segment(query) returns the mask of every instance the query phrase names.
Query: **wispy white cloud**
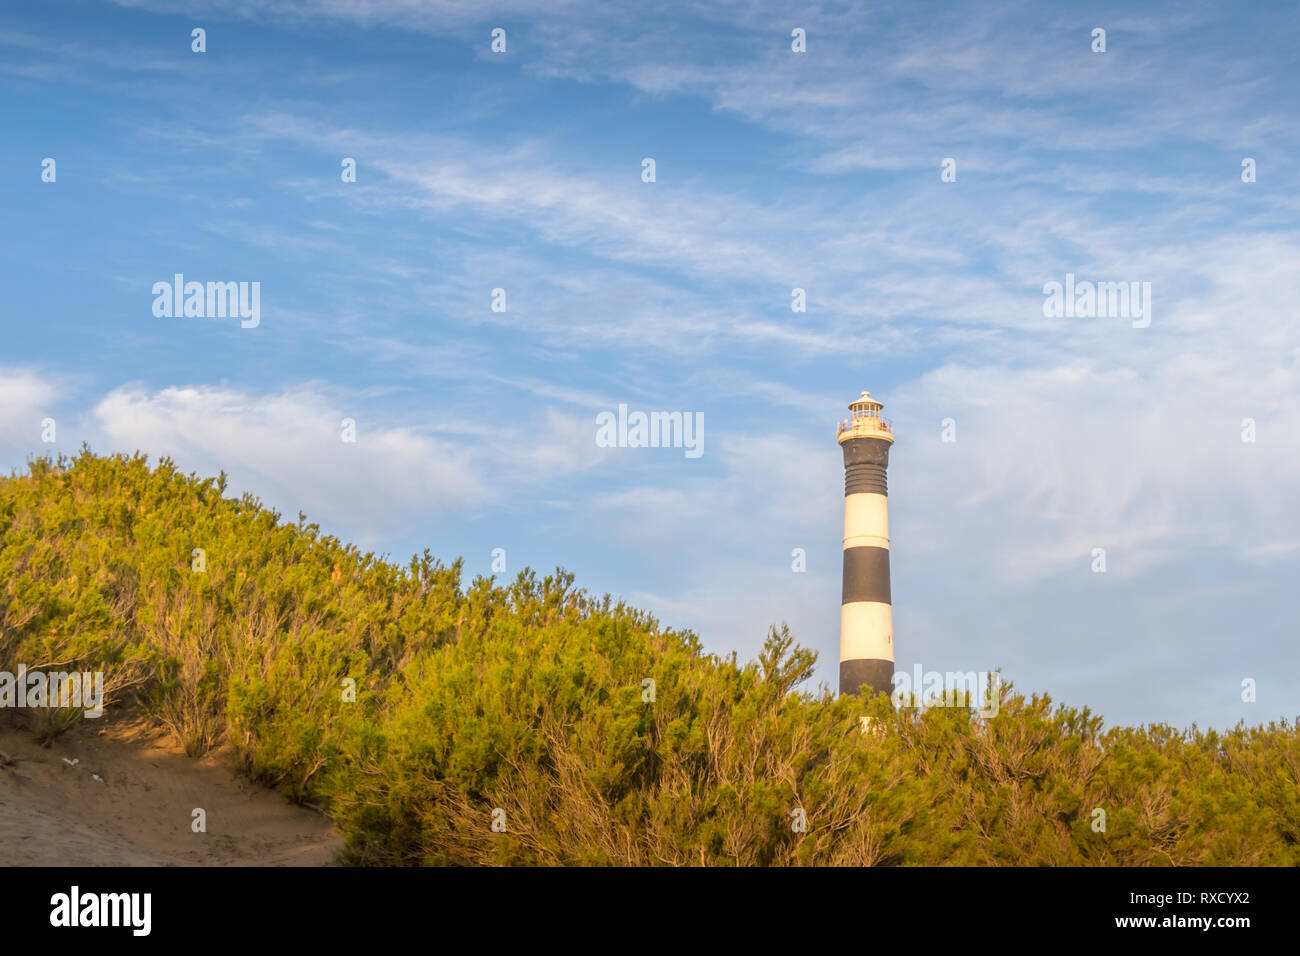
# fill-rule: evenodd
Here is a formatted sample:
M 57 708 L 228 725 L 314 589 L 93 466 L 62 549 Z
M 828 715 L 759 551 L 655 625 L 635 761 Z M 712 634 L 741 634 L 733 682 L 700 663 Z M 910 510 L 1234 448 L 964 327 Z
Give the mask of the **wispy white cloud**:
M 0 442 L 22 448 L 36 447 L 41 440 L 43 419 L 52 415 L 60 390 L 55 380 L 47 374 L 31 368 L 0 366 Z
M 136 386 L 121 386 L 94 405 L 94 424 L 108 446 L 115 450 L 138 450 L 154 456 L 170 456 L 184 469 L 209 474 L 226 469 L 237 487 L 265 489 L 259 496 L 290 513 L 296 508 L 369 538 L 396 533 L 413 512 L 432 515 L 483 499 L 482 482 L 465 450 L 406 428 L 373 424 L 345 403 L 309 387 L 258 396 L 219 386 L 171 387 L 153 391 Z M 356 443 L 342 441 L 344 418 L 356 420 Z

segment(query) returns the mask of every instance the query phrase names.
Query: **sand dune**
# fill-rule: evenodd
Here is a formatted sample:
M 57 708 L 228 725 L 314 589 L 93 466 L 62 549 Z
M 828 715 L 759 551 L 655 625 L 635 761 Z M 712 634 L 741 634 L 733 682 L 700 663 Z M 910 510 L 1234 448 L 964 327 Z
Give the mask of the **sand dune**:
M 9 851 L 8 863 L 20 865 L 237 866 L 312 866 L 329 864 L 342 842 L 329 820 L 317 811 L 292 805 L 284 797 L 236 774 L 230 755 L 220 752 L 197 761 L 188 757 L 163 734 L 138 723 L 110 722 L 89 720 L 48 747 L 41 747 L 28 732 L 8 727 L 0 728 L 0 841 Z M 206 811 L 206 832 L 196 833 L 191 829 L 195 807 Z

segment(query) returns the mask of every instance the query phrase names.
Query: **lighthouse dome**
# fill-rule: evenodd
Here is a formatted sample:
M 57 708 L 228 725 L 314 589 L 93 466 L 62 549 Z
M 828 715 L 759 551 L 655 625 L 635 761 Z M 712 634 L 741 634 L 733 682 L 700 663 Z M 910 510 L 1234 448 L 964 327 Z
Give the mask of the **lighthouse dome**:
M 841 421 L 837 430 L 837 438 L 841 442 L 854 437 L 874 437 L 883 438 L 889 442 L 893 441 L 891 425 L 880 416 L 884 404 L 871 397 L 869 392 L 863 390 L 860 397 L 849 404 L 850 418 Z

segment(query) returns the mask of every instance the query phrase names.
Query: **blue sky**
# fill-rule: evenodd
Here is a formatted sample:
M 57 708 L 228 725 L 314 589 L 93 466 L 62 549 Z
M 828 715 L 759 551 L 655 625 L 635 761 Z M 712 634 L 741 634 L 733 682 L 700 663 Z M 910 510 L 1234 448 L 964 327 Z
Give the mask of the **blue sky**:
M 0 466 L 20 468 L 29 455 L 80 447 L 172 455 L 185 470 L 231 473 L 232 487 L 400 561 L 423 548 L 488 574 L 493 548 L 505 548 L 508 569 L 568 567 L 589 590 L 616 594 L 702 636 L 709 650 L 752 656 L 770 624 L 782 622 L 820 655 L 818 679 L 836 682 L 843 472 L 833 426 L 862 388 L 882 399 L 899 435 L 889 471 L 897 665 L 944 671 L 1000 668 L 1020 687 L 1101 712 L 1109 722 L 1254 723 L 1300 713 L 1300 371 L 1300 131 L 1296 4 L 712 4 L 704 6 L 312 0 L 142 3 L 48 3 L 0 11 L 0 203 L 5 213 L 0 388 Z M 154 317 L 152 285 L 179 272 L 196 281 L 259 281 L 262 322 Z M 596 446 L 595 416 L 618 407 L 704 413 L 704 453 Z M 1045 317 L 1043 286 L 1070 273 L 1092 281 L 1151 282 L 1153 319 Z M 340 420 L 357 420 L 357 443 L 340 442 Z M 341 182 L 342 158 L 356 158 L 357 182 Z M 791 289 L 806 289 L 807 312 L 791 311 Z M 792 29 L 807 31 L 807 53 L 791 51 Z M 793 548 L 806 549 L 807 573 L 791 571 Z M 57 421 L 57 442 L 41 442 L 43 418 Z M 193 28 L 206 29 L 206 53 L 191 52 Z M 492 289 L 506 289 L 506 312 L 491 311 Z M 506 53 L 489 49 L 495 27 L 506 30 Z M 656 160 L 656 182 L 641 181 L 643 158 Z M 1091 51 L 1095 27 L 1106 29 L 1106 53 Z M 43 158 L 56 159 L 56 181 L 41 181 Z M 1243 158 L 1256 160 L 1257 181 L 1242 182 Z M 946 157 L 956 159 L 957 181 L 940 181 Z M 1106 573 L 1093 573 L 1093 549 L 1106 549 Z M 1240 700 L 1245 678 L 1257 681 L 1257 701 Z

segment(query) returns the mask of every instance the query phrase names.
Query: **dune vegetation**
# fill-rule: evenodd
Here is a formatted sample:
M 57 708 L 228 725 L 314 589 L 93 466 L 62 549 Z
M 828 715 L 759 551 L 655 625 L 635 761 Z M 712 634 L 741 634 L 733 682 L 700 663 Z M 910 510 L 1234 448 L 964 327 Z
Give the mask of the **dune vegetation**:
M 445 565 L 426 553 L 401 566 L 323 534 L 303 516 L 287 522 L 252 496 L 228 497 L 226 479 L 181 474 L 170 461 L 83 452 L 73 459 L 35 459 L 24 473 L 0 479 L 0 669 L 97 670 L 106 674 L 106 716 L 141 714 L 165 727 L 191 756 L 228 746 L 249 776 L 330 814 L 346 839 L 343 864 L 845 865 L 1300 865 L 1300 739 L 1290 722 L 1218 732 L 1157 726 L 1104 728 L 1101 717 L 1004 687 L 999 713 L 987 718 L 968 707 L 895 708 L 889 700 L 805 691 L 816 656 L 775 627 L 755 662 L 706 654 L 695 634 L 667 629 L 643 611 L 575 589 L 572 574 L 522 572 L 509 584 L 479 576 L 465 585 L 460 559 Z M 84 719 L 78 709 L 9 712 L 47 740 Z

